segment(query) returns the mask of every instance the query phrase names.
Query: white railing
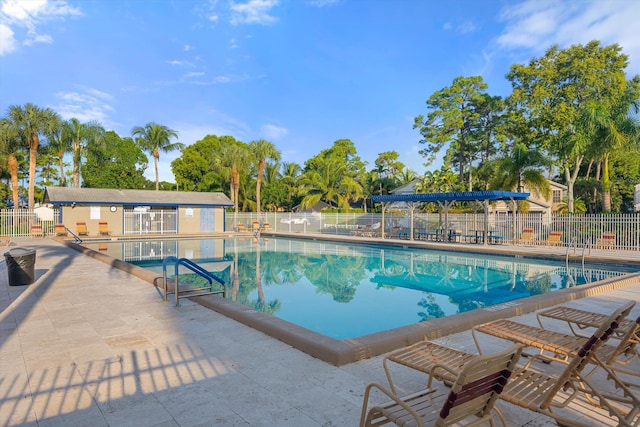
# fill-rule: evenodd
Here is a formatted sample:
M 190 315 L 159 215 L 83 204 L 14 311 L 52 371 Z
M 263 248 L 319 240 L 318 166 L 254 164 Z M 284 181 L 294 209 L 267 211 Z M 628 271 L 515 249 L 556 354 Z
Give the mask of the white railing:
M 600 248 L 617 250 L 640 251 L 640 214 L 553 215 L 549 217 L 532 214 L 517 214 L 515 220 L 511 214 L 492 214 L 487 219 L 488 226 L 506 242 L 518 242 L 524 228 L 533 228 L 533 242 L 544 242 L 552 231 L 562 231 L 560 246 L 571 246 L 592 249 Z M 239 223 L 249 230 L 267 225 L 270 230 L 293 233 L 317 233 L 339 235 L 349 235 L 355 228 L 383 221 L 380 213 L 343 213 L 339 214 L 301 213 L 240 213 L 226 212 L 226 230 L 234 230 Z M 60 218 L 58 208 L 43 212 L 25 209 L 0 209 L 0 236 L 30 236 L 32 224 L 40 224 L 45 235 L 53 235 L 56 218 Z M 135 235 L 156 234 L 178 234 L 177 210 L 143 211 L 128 210 L 124 212 L 125 234 Z M 485 217 L 483 213 L 440 214 L 436 213 L 416 213 L 413 217 L 413 230 L 430 230 L 446 227 L 458 231 L 463 235 L 471 235 L 476 230 L 484 228 Z M 397 224 L 406 232 L 410 229 L 410 215 L 402 211 L 385 212 L 384 219 L 384 229 L 387 236 Z M 603 239 L 604 234 L 609 235 L 610 239 Z
M 177 210 L 156 210 L 140 211 L 133 209 L 125 209 L 123 213 L 124 219 L 124 235 L 131 235 L 160 234 L 178 234 Z
M 516 214 L 515 221 L 512 214 L 497 214 L 490 213 L 487 222 L 489 228 L 497 235 L 502 236 L 501 242 L 513 243 L 519 240 L 524 228 L 533 228 L 533 242 L 543 243 L 552 231 L 562 231 L 562 236 L 558 246 L 568 247 L 572 242 L 574 247 L 640 251 L 640 214 L 551 215 L 547 216 L 536 214 Z M 382 214 L 347 213 L 337 214 L 301 213 L 260 213 L 237 213 L 228 212 L 226 218 L 226 230 L 234 230 L 240 223 L 249 231 L 266 223 L 272 231 L 299 233 L 316 233 L 340 235 L 349 235 L 353 230 L 365 225 L 382 222 Z M 458 231 L 462 235 L 473 235 L 475 230 L 482 230 L 485 226 L 485 213 L 440 214 L 436 213 L 416 213 L 413 217 L 413 231 L 427 231 L 446 227 L 445 221 L 449 229 Z M 385 234 L 389 234 L 394 226 L 400 225 L 405 232 L 410 229 L 410 217 L 407 212 L 385 212 L 384 219 Z M 604 234 L 614 235 L 613 242 L 602 238 Z
M 46 211 L 38 213 L 37 211 L 26 209 L 4 209 L 0 211 L 0 236 L 7 236 L 15 237 L 24 236 L 31 236 L 32 225 L 41 225 L 44 235 L 52 235 L 54 231 L 55 218 L 59 218 L 59 213 L 58 209 L 50 209 Z

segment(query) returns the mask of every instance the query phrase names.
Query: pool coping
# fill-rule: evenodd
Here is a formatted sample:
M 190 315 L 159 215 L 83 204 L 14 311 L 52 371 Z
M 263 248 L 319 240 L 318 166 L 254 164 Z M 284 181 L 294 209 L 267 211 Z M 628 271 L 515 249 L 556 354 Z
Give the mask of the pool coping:
M 197 303 L 262 332 L 310 355 L 333 365 L 340 366 L 380 355 L 425 339 L 433 339 L 469 330 L 476 325 L 498 319 L 518 316 L 555 305 L 625 287 L 640 281 L 640 271 L 619 277 L 611 278 L 574 288 L 566 288 L 549 293 L 532 296 L 488 307 L 448 316 L 351 339 L 339 340 L 331 338 L 278 318 L 215 295 L 200 296 L 189 298 Z M 163 278 L 154 272 L 82 246 L 69 240 L 56 239 L 67 246 L 95 259 L 131 274 L 160 288 L 163 283 Z M 368 243 L 351 239 L 327 239 L 326 240 L 356 243 Z M 283 237 L 312 238 L 307 236 L 278 234 Z M 423 245 L 410 245 L 419 248 L 428 247 Z M 464 252 L 475 252 L 465 247 Z M 407 246 L 401 242 L 394 246 Z M 535 258 L 538 254 L 526 255 Z M 513 255 L 505 249 L 503 253 Z M 386 240 L 381 243 L 389 244 Z M 492 250 L 494 254 L 500 252 Z

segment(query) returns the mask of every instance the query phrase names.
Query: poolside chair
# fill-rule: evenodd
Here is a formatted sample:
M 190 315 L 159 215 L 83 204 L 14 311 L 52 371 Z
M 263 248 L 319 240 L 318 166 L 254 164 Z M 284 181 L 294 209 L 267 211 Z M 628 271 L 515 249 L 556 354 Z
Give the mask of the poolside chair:
M 108 223 L 109 222 L 103 221 L 99 221 L 98 226 L 99 224 L 99 235 L 102 236 L 109 236 L 110 234 Z
M 533 228 L 524 228 L 522 231 L 520 238 L 517 243 L 526 245 L 527 244 L 532 244 L 533 240 L 534 231 Z
M 620 307 L 609 316 L 589 339 L 584 340 L 582 346 L 565 362 L 563 370 L 549 369 L 547 363 L 535 365 L 542 370 L 532 368 L 534 361 L 550 362 L 547 358 L 537 355 L 532 356 L 524 366 L 518 366 L 499 398 L 503 400 L 553 418 L 561 425 L 589 427 L 593 424 L 576 421 L 574 414 L 568 416 L 557 412 L 566 407 L 579 396 L 583 396 L 590 405 L 607 408 L 611 417 L 617 418 L 619 425 L 630 426 L 639 415 L 640 409 L 640 402 L 630 389 L 598 356 L 600 349 L 615 332 L 618 326 L 629 313 L 636 303 L 632 301 Z M 418 370 L 442 381 L 450 381 L 453 373 L 465 364 L 464 360 L 475 356 L 465 352 L 437 345 L 433 347 L 420 343 L 413 346 L 415 350 L 407 352 L 403 359 L 399 350 L 393 361 Z M 606 371 L 608 380 L 612 382 L 617 391 L 611 393 L 591 384 L 590 379 L 595 369 L 586 374 L 581 373 L 588 364 L 593 364 Z M 422 344 L 422 352 L 415 351 Z M 443 368 L 436 369 L 436 365 Z M 435 353 L 428 354 L 429 350 Z
M 395 225 L 390 231 L 388 235 L 385 237 L 390 238 L 399 238 L 399 234 L 402 228 L 402 226 L 400 225 Z
M 240 232 L 246 232 L 247 230 L 246 226 L 243 224 L 239 223 L 234 227 L 235 231 Z
M 272 231 L 272 229 L 269 223 L 268 222 L 264 222 L 262 225 L 263 232 L 264 231 Z
M 31 237 L 44 237 L 44 234 L 42 224 L 32 224 L 31 227 L 30 233 Z
M 561 239 L 562 235 L 562 231 L 551 231 L 547 239 L 546 240 L 541 242 L 543 245 L 550 246 L 555 246 L 562 245 L 562 241 Z
M 0 246 L 9 246 L 11 242 L 11 237 L 6 236 L 2 236 L 1 238 L 0 236 Z
M 640 377 L 640 371 L 626 368 L 633 360 L 640 359 L 640 316 L 635 320 L 627 318 L 623 320 L 620 324 L 616 334 L 612 337 L 622 340 L 620 346 L 624 346 L 625 340 L 627 343 L 623 350 L 624 358 L 618 357 L 612 360 L 610 356 L 608 362 L 613 371 L 618 374 L 629 375 L 635 377 Z M 541 327 L 544 328 L 543 321 L 544 318 L 557 320 L 565 322 L 573 335 L 586 338 L 582 331 L 589 329 L 596 328 L 606 320 L 607 316 L 603 314 L 578 309 L 560 305 L 537 313 L 537 320 Z M 640 384 L 634 383 L 624 380 L 627 385 L 640 388 Z
M 613 233 L 604 232 L 598 241 L 596 245 L 597 248 L 602 249 L 608 249 L 615 250 L 616 244 L 616 235 Z
M 367 235 L 370 231 L 372 225 L 367 223 L 364 227 L 360 227 L 360 226 L 356 229 L 351 231 L 351 235 L 355 236 L 359 236 L 361 237 Z
M 68 233 L 66 228 L 64 224 L 59 223 L 54 225 L 54 232 L 56 236 L 60 237 L 64 236 L 64 237 L 68 236 Z
M 77 221 L 76 224 L 76 232 L 78 236 L 88 236 L 88 232 L 86 224 L 86 222 L 82 221 Z
M 360 427 L 381 425 L 391 422 L 401 426 L 409 425 L 418 426 L 478 425 L 487 422 L 494 426 L 493 412 L 497 413 L 503 425 L 508 425 L 495 403 L 508 381 L 522 352 L 521 346 L 515 346 L 491 355 L 473 357 L 458 373 L 450 391 L 442 386 L 435 387 L 430 376 L 427 388 L 403 397 L 398 396 L 377 383 L 369 383 L 365 390 L 361 415 Z M 392 400 L 384 404 L 368 407 L 370 395 L 375 388 Z M 447 370 L 443 366 L 435 369 Z

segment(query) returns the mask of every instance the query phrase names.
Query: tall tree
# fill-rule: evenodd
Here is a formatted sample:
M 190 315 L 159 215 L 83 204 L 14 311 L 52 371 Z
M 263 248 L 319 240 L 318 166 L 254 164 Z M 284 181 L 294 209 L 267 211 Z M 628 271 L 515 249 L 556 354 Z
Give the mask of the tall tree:
M 75 118 L 73 118 L 63 123 L 64 130 L 61 136 L 63 138 L 70 138 L 71 150 L 73 154 L 73 187 L 80 188 L 80 172 L 82 160 L 87 145 L 94 143 L 100 145 L 104 143 L 104 129 L 98 122 L 92 121 L 84 123 Z
M 474 132 L 479 132 L 481 116 L 478 109 L 482 105 L 488 85 L 484 82 L 481 76 L 474 76 L 470 77 L 456 77 L 451 85 L 435 92 L 427 101 L 427 106 L 431 109 L 426 120 L 422 114 L 414 118 L 414 129 L 418 128 L 423 138 L 419 142 L 428 146 L 420 151 L 420 154 L 426 157 L 426 166 L 430 165 L 435 159 L 437 154 L 444 146 L 448 145 L 447 154 L 448 162 L 457 164 L 459 169 L 459 180 L 463 183 L 467 166 L 471 169 L 471 164 L 479 149 L 478 143 Z
M 19 180 L 18 176 L 19 172 L 19 163 L 18 158 L 21 146 L 20 136 L 19 131 L 13 122 L 3 117 L 0 121 L 0 152 L 7 157 L 7 168 L 10 175 L 12 195 L 14 209 L 20 207 L 19 200 Z
M 640 123 L 637 117 L 640 110 L 640 76 L 635 76 L 628 84 L 624 96 L 615 101 L 613 105 L 591 101 L 586 104 L 581 117 L 583 125 L 588 129 L 588 134 L 593 135 L 591 150 L 599 155 L 602 160 L 602 175 L 603 211 L 611 212 L 611 197 L 610 160 L 612 152 L 616 150 L 622 150 L 634 144 L 637 148 L 640 143 Z
M 301 202 L 302 208 L 310 208 L 320 201 L 323 201 L 331 205 L 344 209 L 350 209 L 349 201 L 359 197 L 362 193 L 362 187 L 351 175 L 347 173 L 347 164 L 338 157 L 328 157 L 316 160 L 314 169 L 305 171 L 300 178 L 301 188 L 303 192 L 304 196 Z
M 628 63 L 628 57 L 622 53 L 618 44 L 602 47 L 599 41 L 591 41 L 586 46 L 574 45 L 566 49 L 560 49 L 557 45 L 549 48 L 543 57 L 531 60 L 528 65 L 513 65 L 507 76 L 513 88 L 509 103 L 526 119 L 530 139 L 549 151 L 558 161 L 568 188 L 568 210 L 573 213 L 574 185 L 593 136 L 589 128 L 582 125 L 579 119 L 588 103 L 594 102 L 605 108 L 611 108 L 624 94 L 626 83 L 625 69 Z
M 160 152 L 168 152 L 184 148 L 184 144 L 177 142 L 171 142 L 171 138 L 178 138 L 178 132 L 167 127 L 154 122 L 150 122 L 143 127 L 139 126 L 132 128 L 132 134 L 136 143 L 144 150 L 150 152 L 154 159 L 155 173 L 156 191 L 159 191 L 159 177 L 158 164 Z
M 60 186 L 65 187 L 67 183 L 66 182 L 65 165 L 64 158 L 65 154 L 72 151 L 72 141 L 69 133 L 70 127 L 64 123 L 59 128 L 55 129 L 50 133 L 46 135 L 48 141 L 47 148 L 51 154 L 57 158 L 59 173 Z
M 26 143 L 29 149 L 29 172 L 28 205 L 29 209 L 34 209 L 34 195 L 36 176 L 36 168 L 37 156 L 40 143 L 40 135 L 50 133 L 55 129 L 60 126 L 61 122 L 60 117 L 51 108 L 40 108 L 30 103 L 28 103 L 23 106 L 16 105 L 9 107 L 8 116 L 14 123 L 23 139 Z
M 231 195 L 231 199 L 234 204 L 235 214 L 237 215 L 239 207 L 240 178 L 241 172 L 249 163 L 250 152 L 246 144 L 235 140 L 233 137 L 225 136 L 220 138 L 223 143 L 220 148 L 220 156 L 218 159 L 219 165 L 223 168 L 229 169 Z
M 535 149 L 528 149 L 523 143 L 516 143 L 511 152 L 501 158 L 497 159 L 495 166 L 496 173 L 494 177 L 493 187 L 502 190 L 523 192 L 525 186 L 531 191 L 542 195 L 547 199 L 550 195 L 551 189 L 549 183 L 544 175 L 543 170 L 550 165 L 549 159 L 545 157 L 543 153 Z
M 249 143 L 249 149 L 250 149 L 257 167 L 256 188 L 256 210 L 259 215 L 261 211 L 261 185 L 265 167 L 266 160 L 271 160 L 280 161 L 280 153 L 272 143 L 262 139 Z
M 86 152 L 86 161 L 82 169 L 82 187 L 99 188 L 132 189 L 143 189 L 148 180 L 143 176 L 148 164 L 148 159 L 139 146 L 130 138 L 122 138 L 115 132 L 109 131 L 105 133 L 105 145 L 88 145 Z

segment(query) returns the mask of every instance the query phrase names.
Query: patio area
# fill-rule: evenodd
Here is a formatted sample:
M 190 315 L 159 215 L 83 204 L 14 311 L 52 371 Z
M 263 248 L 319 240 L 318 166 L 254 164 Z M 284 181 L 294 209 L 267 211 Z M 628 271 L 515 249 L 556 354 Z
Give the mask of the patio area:
M 9 286 L 5 261 L 0 262 L 0 426 L 260 426 L 358 426 L 365 385 L 370 382 L 386 383 L 381 356 L 337 367 L 314 358 L 288 345 L 193 302 L 184 299 L 179 307 L 162 302 L 161 291 L 147 282 L 47 238 L 13 238 L 12 247 L 30 247 L 37 249 L 36 282 L 27 286 Z M 607 312 L 628 300 L 640 301 L 640 281 L 626 287 L 571 301 L 571 306 L 594 311 Z M 514 426 L 556 426 L 554 420 L 501 402 L 507 420 Z M 596 425 L 610 425 L 608 414 L 594 407 L 577 403 L 570 408 L 575 415 Z M 472 352 L 476 350 L 469 331 L 437 339 L 440 343 Z M 424 386 L 425 377 L 407 369 L 398 369 L 396 382 L 412 390 Z M 496 340 L 487 340 L 487 346 L 499 349 L 507 345 Z M 519 316 L 518 321 L 535 323 L 535 315 Z M 640 315 L 639 303 L 632 312 L 633 317 Z

